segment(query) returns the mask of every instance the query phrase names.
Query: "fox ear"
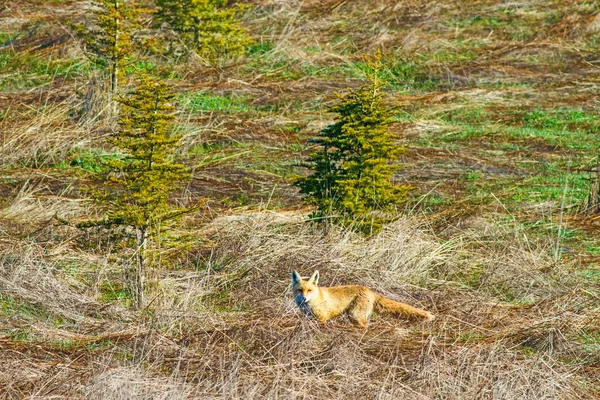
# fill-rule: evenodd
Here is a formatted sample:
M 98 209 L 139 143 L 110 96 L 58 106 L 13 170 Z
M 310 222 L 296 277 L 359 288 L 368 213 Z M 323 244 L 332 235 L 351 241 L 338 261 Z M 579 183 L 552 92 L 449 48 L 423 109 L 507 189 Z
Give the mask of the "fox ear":
M 310 276 L 309 282 L 314 283 L 316 285 L 318 284 L 319 276 L 319 272 L 320 271 L 316 270 L 315 271 L 311 277 Z
M 292 273 L 292 284 L 294 284 L 299 283 L 302 279 L 301 277 L 295 269 Z

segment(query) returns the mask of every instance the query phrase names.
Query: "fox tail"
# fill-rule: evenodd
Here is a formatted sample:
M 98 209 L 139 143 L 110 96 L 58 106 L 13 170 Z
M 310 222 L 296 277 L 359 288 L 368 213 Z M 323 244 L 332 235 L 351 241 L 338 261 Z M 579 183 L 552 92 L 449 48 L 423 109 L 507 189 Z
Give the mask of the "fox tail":
M 420 317 L 425 319 L 431 322 L 435 317 L 428 311 L 416 308 L 409 305 L 405 304 L 386 298 L 380 295 L 375 302 L 375 308 L 376 312 L 380 313 L 384 313 L 400 315 L 404 315 L 410 317 Z

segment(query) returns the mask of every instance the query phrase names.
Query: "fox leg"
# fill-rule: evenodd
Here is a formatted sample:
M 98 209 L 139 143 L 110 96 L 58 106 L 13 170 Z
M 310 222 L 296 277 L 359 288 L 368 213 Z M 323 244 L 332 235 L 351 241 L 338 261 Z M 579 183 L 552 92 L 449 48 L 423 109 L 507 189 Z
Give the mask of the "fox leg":
M 348 313 L 350 319 L 354 325 L 363 328 L 367 328 L 367 324 L 368 318 L 372 312 L 374 305 L 372 300 L 365 296 L 358 296 L 355 300 L 352 308 Z
M 323 325 L 330 319 L 329 316 L 323 313 L 319 313 L 317 312 L 312 314 L 314 314 L 314 315 L 321 324 Z
M 367 318 L 365 315 L 359 316 L 350 315 L 349 317 L 352 323 L 356 326 L 362 328 L 367 328 Z

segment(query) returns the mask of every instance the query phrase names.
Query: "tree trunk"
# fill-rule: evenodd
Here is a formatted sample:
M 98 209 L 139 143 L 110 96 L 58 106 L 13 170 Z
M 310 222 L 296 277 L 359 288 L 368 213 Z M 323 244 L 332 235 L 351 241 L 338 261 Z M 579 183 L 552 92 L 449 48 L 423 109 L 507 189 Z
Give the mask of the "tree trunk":
M 111 59 L 110 86 L 110 106 L 111 118 L 117 114 L 117 105 L 113 98 L 116 96 L 118 85 L 118 72 L 119 54 L 118 56 L 119 46 L 120 32 L 121 28 L 120 21 L 118 16 L 119 6 L 119 2 L 115 1 L 114 5 L 117 12 L 115 15 L 114 24 L 114 42 L 112 50 Z
M 579 211 L 588 214 L 596 214 L 600 213 L 600 158 L 599 156 L 596 166 L 592 167 L 589 171 L 589 175 L 590 187 L 588 196 L 580 207 Z
M 113 60 L 111 71 L 110 84 L 111 82 L 111 100 L 115 95 L 117 90 L 118 80 L 117 82 L 118 70 L 118 65 L 116 60 Z
M 137 253 L 135 270 L 133 278 L 133 286 L 134 308 L 138 309 L 143 307 L 144 301 L 145 272 L 146 256 L 146 228 L 136 228 L 136 235 Z

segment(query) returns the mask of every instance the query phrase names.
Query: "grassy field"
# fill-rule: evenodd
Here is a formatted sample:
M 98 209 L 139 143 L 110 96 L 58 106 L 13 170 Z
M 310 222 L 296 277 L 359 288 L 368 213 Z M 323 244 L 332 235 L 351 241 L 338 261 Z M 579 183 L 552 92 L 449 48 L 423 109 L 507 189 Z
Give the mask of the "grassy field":
M 194 177 L 175 200 L 186 205 L 207 197 L 208 207 L 186 218 L 182 231 L 193 236 L 193 246 L 169 268 L 150 271 L 148 307 L 134 312 L 114 242 L 102 229 L 84 231 L 61 224 L 54 216 L 76 221 L 99 212 L 85 196 L 108 160 L 120 155 L 104 141 L 116 127 L 108 116 L 103 73 L 89 63 L 66 24 L 89 11 L 89 1 L 6 0 L 0 10 L 0 398 L 173 399 L 591 399 L 600 397 L 600 217 L 577 212 L 589 193 L 589 169 L 596 163 L 600 134 L 600 6 L 596 1 L 570 0 L 500 2 L 489 0 L 422 1 L 256 0 L 242 19 L 255 41 L 245 58 L 231 64 L 212 69 L 193 59 L 173 65 L 165 77 L 177 93 L 177 131 L 183 134 L 180 161 L 189 167 Z M 310 212 L 290 181 L 312 149 L 306 141 L 334 119 L 326 110 L 340 92 L 364 83 L 364 56 L 380 47 L 384 50 L 389 103 L 397 109 L 397 122 L 392 127 L 408 150 L 396 180 L 416 187 L 402 217 L 373 238 L 304 222 Z M 323 326 L 299 314 L 291 299 L 290 274 L 294 268 L 306 276 L 318 267 L 323 285 L 363 284 L 388 297 L 430 310 L 438 317 L 431 324 L 375 316 L 366 332 L 339 318 Z M 166 61 L 156 58 L 141 66 L 152 70 Z

